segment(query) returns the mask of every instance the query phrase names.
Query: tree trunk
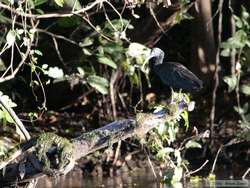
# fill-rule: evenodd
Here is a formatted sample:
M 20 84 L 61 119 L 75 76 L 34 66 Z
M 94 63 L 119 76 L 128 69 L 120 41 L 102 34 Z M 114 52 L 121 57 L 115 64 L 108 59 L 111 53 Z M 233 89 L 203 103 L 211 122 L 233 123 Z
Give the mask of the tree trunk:
M 211 73 L 213 73 L 215 69 L 216 49 L 214 36 L 213 21 L 211 7 L 211 1 L 209 0 L 198 0 L 195 5 L 193 10 L 195 11 L 193 12 L 195 19 L 194 26 L 194 30 L 192 38 L 193 38 L 193 46 L 190 53 L 194 55 L 190 58 L 192 58 L 192 63 L 193 61 L 196 68 L 198 63 L 200 70 L 204 77 L 203 79 L 207 84 L 211 83 L 211 77 L 212 79 Z

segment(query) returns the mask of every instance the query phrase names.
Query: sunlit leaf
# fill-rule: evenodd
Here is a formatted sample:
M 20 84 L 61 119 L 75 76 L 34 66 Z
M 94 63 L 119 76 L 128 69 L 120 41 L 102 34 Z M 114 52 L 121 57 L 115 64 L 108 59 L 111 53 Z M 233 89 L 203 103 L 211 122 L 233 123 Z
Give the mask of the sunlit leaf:
M 82 48 L 83 53 L 87 56 L 91 56 L 92 54 L 92 52 L 86 48 Z
M 228 48 L 226 48 L 222 50 L 220 54 L 221 56 L 225 57 L 229 57 L 230 55 L 231 50 Z
M 228 84 L 228 88 L 229 92 L 231 92 L 236 88 L 237 82 L 237 77 L 234 75 L 230 76 L 226 76 L 222 79 Z
M 244 109 L 240 107 L 236 106 L 232 107 L 234 108 L 234 110 L 240 114 L 244 114 Z
M 82 67 L 77 67 L 77 69 L 79 73 L 82 77 L 85 76 L 85 72 Z
M 16 37 L 16 35 L 14 31 L 12 30 L 10 30 L 7 35 L 6 38 L 7 43 L 8 47 L 8 48 L 12 46 L 13 45 L 14 45 Z
M 63 70 L 57 67 L 49 67 L 48 71 L 46 73 L 49 77 L 54 78 L 63 78 L 64 77 L 64 73 Z
M 248 96 L 250 96 L 250 85 L 243 84 L 242 86 L 241 84 L 240 90 L 241 92 Z
M 201 144 L 194 140 L 190 140 L 185 144 L 185 148 L 188 148 L 186 149 L 191 148 L 202 148 Z
M 174 152 L 175 150 L 173 148 L 169 147 L 166 147 L 162 149 L 158 151 L 158 152 L 156 156 L 158 159 L 163 160 L 165 159 L 166 155 L 167 155 Z
M 94 42 L 92 38 L 88 37 L 84 38 L 85 39 L 81 42 L 79 44 L 80 47 L 84 47 L 91 46 L 93 43 Z
M 147 56 L 149 56 L 150 52 L 150 49 L 143 45 L 139 43 L 134 43 L 136 42 L 130 44 L 127 52 L 129 56 L 133 57 L 137 57 L 142 55 Z
M 63 7 L 64 1 L 65 0 L 54 0 L 57 5 L 61 7 Z
M 42 56 L 43 55 L 41 51 L 39 50 L 34 50 L 34 53 L 40 56 Z

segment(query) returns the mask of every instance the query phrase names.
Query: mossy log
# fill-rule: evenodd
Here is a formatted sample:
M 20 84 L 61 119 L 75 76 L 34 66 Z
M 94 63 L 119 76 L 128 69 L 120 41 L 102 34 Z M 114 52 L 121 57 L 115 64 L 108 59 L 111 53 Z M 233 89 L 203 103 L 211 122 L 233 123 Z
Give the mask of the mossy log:
M 150 130 L 157 126 L 160 123 L 176 118 L 182 111 L 173 114 L 172 112 L 162 111 L 163 112 L 152 114 L 154 113 L 138 113 L 135 119 L 125 119 L 113 122 L 105 126 L 87 133 L 83 133 L 80 137 L 70 140 L 58 136 L 53 133 L 43 133 L 38 137 L 30 140 L 25 143 L 18 146 L 15 152 L 12 148 L 11 155 L 17 153 L 23 156 L 15 162 L 7 165 L 5 164 L 5 173 L 0 175 L 0 187 L 11 185 L 18 183 L 24 183 L 29 181 L 34 178 L 40 177 L 46 174 L 47 175 L 55 176 L 65 174 L 71 170 L 74 166 L 75 161 L 102 148 L 106 147 L 114 143 L 136 135 L 140 137 L 145 135 Z M 0 166 L 4 165 L 4 160 L 11 161 L 7 159 L 1 159 Z M 32 156 L 36 156 L 37 164 Z

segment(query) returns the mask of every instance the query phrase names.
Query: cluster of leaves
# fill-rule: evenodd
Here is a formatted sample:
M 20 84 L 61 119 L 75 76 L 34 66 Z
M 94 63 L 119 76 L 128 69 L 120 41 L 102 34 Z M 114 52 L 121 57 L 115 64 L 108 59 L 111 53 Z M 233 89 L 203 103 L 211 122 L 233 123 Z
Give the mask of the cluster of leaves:
M 171 145 L 176 141 L 176 135 L 178 132 L 181 124 L 180 121 L 182 118 L 184 122 L 184 127 L 187 129 L 189 126 L 188 111 L 192 111 L 194 108 L 194 102 L 189 100 L 189 96 L 184 93 L 178 92 L 180 93 L 172 92 L 172 101 L 166 106 L 158 105 L 154 106 L 155 110 L 154 113 L 156 113 L 163 110 L 168 109 L 168 113 L 172 115 L 177 118 L 170 121 L 166 119 L 165 123 L 160 123 L 156 128 L 156 129 L 152 131 L 149 137 L 147 145 L 151 150 L 152 152 L 156 153 L 156 158 L 163 163 L 167 165 L 169 169 L 166 172 L 164 176 L 164 181 L 169 184 L 174 184 L 182 179 L 183 175 L 183 169 L 186 163 L 186 162 L 182 157 L 180 148 L 176 148 Z M 193 142 L 186 142 L 185 148 L 201 147 L 197 142 Z M 183 110 L 180 114 L 180 110 Z
M 224 81 L 228 84 L 228 88 L 229 92 L 235 91 L 240 92 L 246 96 L 246 97 L 250 97 L 250 88 L 249 83 L 239 83 L 242 76 L 250 71 L 250 23 L 250 15 L 244 7 L 242 7 L 241 13 L 240 17 L 234 15 L 235 22 L 236 26 L 236 31 L 233 36 L 226 41 L 221 44 L 222 51 L 221 52 L 221 56 L 228 57 L 232 55 L 236 55 L 237 57 L 236 65 L 235 70 L 235 74 L 228 76 L 224 76 Z M 242 106 L 238 100 L 239 105 L 234 107 L 235 111 L 241 116 L 242 120 L 241 126 L 243 131 L 239 134 L 245 138 L 245 139 L 250 140 L 250 120 L 249 107 L 249 103 L 247 102 Z
M 138 72 L 135 71 L 139 69 L 142 70 L 142 65 L 146 55 L 150 50 L 144 46 L 136 43 L 131 43 L 128 47 L 124 47 L 124 43 L 122 39 L 126 39 L 125 29 L 133 29 L 133 26 L 129 24 L 129 21 L 124 19 L 114 19 L 116 20 L 106 21 L 102 27 L 98 26 L 97 25 L 96 30 L 100 30 L 105 37 L 98 35 L 97 31 L 94 31 L 88 35 L 88 37 L 84 38 L 82 42 L 80 42 L 84 56 L 82 66 L 77 68 L 79 72 L 82 76 L 87 75 L 91 75 L 91 79 L 87 78 L 87 82 L 103 94 L 107 94 L 108 90 L 107 88 L 109 84 L 107 79 L 103 77 L 97 76 L 95 70 L 95 64 L 102 64 L 106 66 L 112 70 L 122 69 L 125 74 L 129 77 L 131 83 L 139 87 L 139 79 Z M 92 62 L 88 62 L 92 68 L 90 69 L 85 66 L 87 60 L 92 58 Z M 95 82 L 98 77 L 100 82 Z

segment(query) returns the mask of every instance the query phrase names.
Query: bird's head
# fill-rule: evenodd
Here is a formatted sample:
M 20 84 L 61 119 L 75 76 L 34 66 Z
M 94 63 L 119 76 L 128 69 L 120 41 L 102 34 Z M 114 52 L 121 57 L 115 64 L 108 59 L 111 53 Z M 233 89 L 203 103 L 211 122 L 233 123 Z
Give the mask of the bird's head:
M 154 62 L 154 64 L 161 64 L 163 63 L 164 55 L 165 55 L 163 51 L 159 48 L 155 47 L 157 48 L 153 48 L 150 53 L 148 57 L 147 56 L 146 61 L 148 61 L 152 59 Z
M 163 63 L 164 55 L 165 55 L 163 51 L 159 48 L 153 48 L 149 54 L 145 59 L 144 64 L 143 62 L 143 67 L 151 67 L 155 65 L 161 64 Z

